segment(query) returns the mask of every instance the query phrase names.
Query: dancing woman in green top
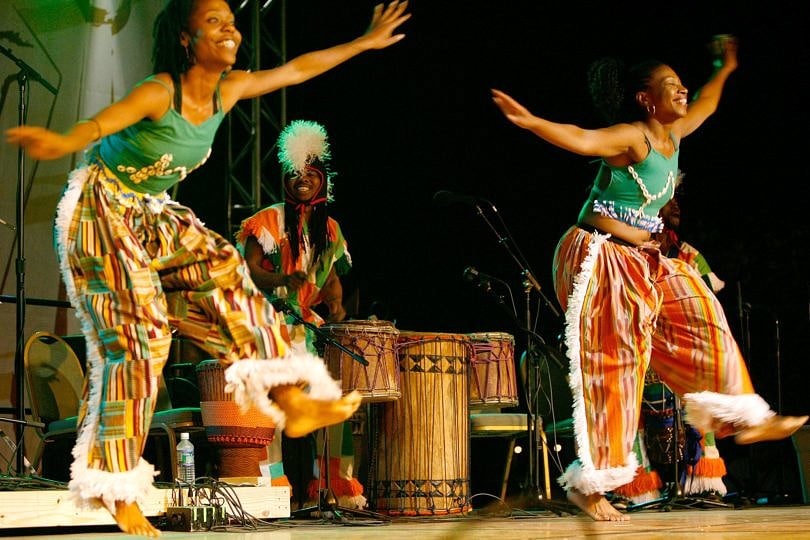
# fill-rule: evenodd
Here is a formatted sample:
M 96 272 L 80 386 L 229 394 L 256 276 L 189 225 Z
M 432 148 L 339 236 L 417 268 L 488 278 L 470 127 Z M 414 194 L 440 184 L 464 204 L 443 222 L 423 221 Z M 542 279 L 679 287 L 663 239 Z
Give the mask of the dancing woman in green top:
M 724 38 L 713 75 L 689 103 L 687 89 L 671 66 L 651 60 L 628 68 L 612 59 L 595 63 L 589 73 L 592 97 L 610 125 L 600 129 L 588 129 L 539 118 L 506 93 L 493 89 L 493 100 L 508 120 L 556 146 L 581 155 L 601 157 L 600 169 L 575 225 L 566 230 L 555 249 L 553 269 L 557 299 L 566 312 L 565 336 L 570 366 L 569 382 L 574 397 L 573 416 L 578 457 L 559 479 L 570 500 L 595 520 L 619 521 L 627 518 L 608 503 L 603 494 L 631 481 L 639 465 L 633 451 L 646 369 L 650 365 L 676 393 L 683 395 L 690 424 L 704 431 L 715 431 L 720 437 L 735 432 L 738 444 L 786 437 L 806 422 L 807 418 L 778 416 L 754 391 L 744 362 L 718 301 L 690 264 L 663 256 L 650 237 L 661 229 L 660 208 L 673 196 L 681 141 L 697 129 L 717 109 L 725 82 L 737 66 L 737 42 Z
M 251 280 L 246 265 L 234 247 L 217 234 L 205 228 L 192 211 L 170 200 L 166 191 L 207 159 L 216 130 L 226 113 L 237 103 L 313 78 L 364 51 L 388 47 L 405 37 L 393 32 L 410 17 L 405 1 L 376 6 L 367 32 L 350 42 L 300 56 L 277 68 L 251 72 L 232 69 L 242 39 L 226 0 L 170 0 L 154 24 L 154 74 L 135 87 L 128 95 L 62 134 L 38 127 L 24 126 L 7 130 L 7 141 L 22 146 L 33 159 L 56 159 L 95 143 L 81 166 L 72 172 L 56 213 L 55 239 L 61 272 L 87 341 L 88 375 L 70 481 L 70 491 L 80 506 L 106 506 L 124 532 L 149 536 L 160 534 L 144 517 L 139 506 L 151 485 L 155 469 L 141 458 L 155 403 L 158 379 L 168 354 L 173 328 L 229 366 L 225 377 L 236 401 L 244 406 L 257 405 L 293 438 L 347 419 L 361 403 L 358 393 L 343 396 L 320 359 L 312 355 L 292 356 L 279 328 L 283 321 Z

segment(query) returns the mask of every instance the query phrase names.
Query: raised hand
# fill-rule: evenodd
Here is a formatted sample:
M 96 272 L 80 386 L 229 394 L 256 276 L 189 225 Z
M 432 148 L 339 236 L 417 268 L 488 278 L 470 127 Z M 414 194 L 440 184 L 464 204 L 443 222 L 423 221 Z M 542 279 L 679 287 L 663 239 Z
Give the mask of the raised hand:
M 713 37 L 709 47 L 714 57 L 713 63 L 715 67 L 719 68 L 725 66 L 733 70 L 737 67 L 738 59 L 737 60 L 738 40 L 735 36 L 728 34 L 722 34 Z
M 493 101 L 506 117 L 509 121 L 522 128 L 529 129 L 531 121 L 535 117 L 531 112 L 509 95 L 499 90 L 493 89 L 491 91 Z
M 369 27 L 363 36 L 359 39 L 364 42 L 365 46 L 370 49 L 382 49 L 402 40 L 406 34 L 393 34 L 394 30 L 411 17 L 411 13 L 405 13 L 408 4 L 407 0 L 403 1 L 394 0 L 387 5 L 379 4 L 374 7 L 372 19 Z

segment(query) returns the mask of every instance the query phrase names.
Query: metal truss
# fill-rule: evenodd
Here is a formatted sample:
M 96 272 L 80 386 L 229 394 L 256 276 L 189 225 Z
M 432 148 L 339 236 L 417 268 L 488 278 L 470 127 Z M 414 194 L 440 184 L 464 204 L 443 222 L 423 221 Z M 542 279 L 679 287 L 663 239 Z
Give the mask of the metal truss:
M 275 143 L 281 130 L 286 123 L 286 90 L 282 89 L 266 96 L 238 102 L 228 115 L 227 126 L 227 172 L 228 178 L 227 201 L 227 215 L 228 237 L 233 239 L 243 219 L 251 215 L 266 204 L 280 200 L 280 170 L 275 157 Z M 231 3 L 243 38 L 237 65 L 252 70 L 274 67 L 286 63 L 286 0 L 239 0 Z M 270 141 L 270 146 L 266 148 L 266 141 Z

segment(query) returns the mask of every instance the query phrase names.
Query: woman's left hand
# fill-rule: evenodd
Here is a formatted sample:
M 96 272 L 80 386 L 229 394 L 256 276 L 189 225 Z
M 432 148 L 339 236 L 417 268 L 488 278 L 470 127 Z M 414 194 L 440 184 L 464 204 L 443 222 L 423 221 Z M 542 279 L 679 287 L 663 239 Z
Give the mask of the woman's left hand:
M 375 6 L 371 23 L 367 31 L 358 40 L 363 42 L 364 46 L 369 49 L 381 49 L 389 46 L 403 39 L 406 34 L 398 34 L 392 35 L 395 29 L 411 17 L 411 13 L 405 13 L 408 4 L 407 0 L 403 1 L 394 0 L 387 5 L 379 4 Z
M 329 313 L 326 319 L 328 323 L 329 322 L 339 322 L 344 320 L 347 314 L 342 304 L 338 303 L 329 304 Z
M 726 34 L 726 35 L 715 36 L 711 44 L 711 48 L 715 55 L 714 63 L 717 68 L 724 67 L 734 70 L 738 64 L 737 54 L 738 48 L 738 40 L 735 36 Z

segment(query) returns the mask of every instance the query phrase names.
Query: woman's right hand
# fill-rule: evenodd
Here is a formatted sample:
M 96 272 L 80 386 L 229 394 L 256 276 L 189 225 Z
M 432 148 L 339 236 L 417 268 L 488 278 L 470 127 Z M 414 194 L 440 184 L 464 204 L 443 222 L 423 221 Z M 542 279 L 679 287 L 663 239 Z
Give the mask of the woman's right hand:
M 70 142 L 66 136 L 44 128 L 32 126 L 18 126 L 6 130 L 6 139 L 8 143 L 22 147 L 31 158 L 38 160 L 50 160 L 59 158 L 74 151 Z
M 519 127 L 526 129 L 530 129 L 531 120 L 535 118 L 533 114 L 516 100 L 507 94 L 499 90 L 491 89 L 492 97 L 494 102 L 506 117 L 510 121 Z
M 289 290 L 298 290 L 307 280 L 307 274 L 302 271 L 296 271 L 290 274 L 286 274 L 283 279 L 283 283 L 285 287 Z

